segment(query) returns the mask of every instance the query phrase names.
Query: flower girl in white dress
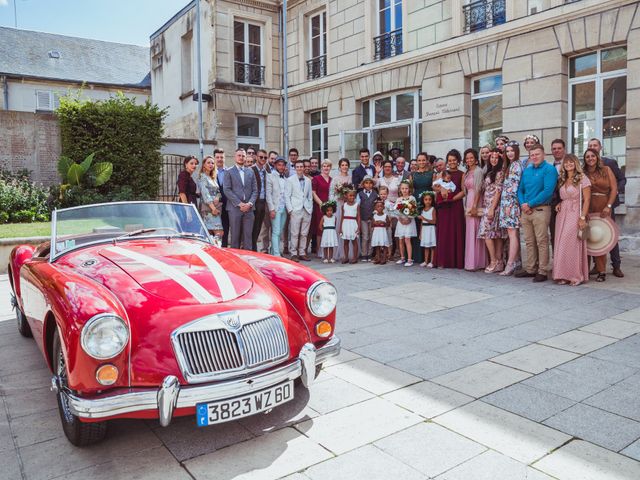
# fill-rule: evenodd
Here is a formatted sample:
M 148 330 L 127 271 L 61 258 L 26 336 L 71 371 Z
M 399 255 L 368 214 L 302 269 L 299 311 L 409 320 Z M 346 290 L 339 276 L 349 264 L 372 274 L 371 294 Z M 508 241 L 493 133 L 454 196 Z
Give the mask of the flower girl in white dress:
M 387 230 L 390 226 L 390 220 L 389 216 L 385 211 L 385 205 L 383 200 L 379 199 L 374 203 L 374 213 L 372 219 L 372 230 L 371 245 L 374 250 L 374 258 L 373 263 L 378 264 L 386 264 L 387 260 L 387 250 L 390 245 Z
M 336 206 L 336 201 L 329 201 L 322 204 L 321 209 L 324 214 L 320 223 L 321 241 L 320 247 L 323 249 L 323 263 L 334 263 L 335 261 L 333 257 L 334 248 L 338 246 L 338 238 L 336 230 L 337 226 L 337 218 L 334 214 Z

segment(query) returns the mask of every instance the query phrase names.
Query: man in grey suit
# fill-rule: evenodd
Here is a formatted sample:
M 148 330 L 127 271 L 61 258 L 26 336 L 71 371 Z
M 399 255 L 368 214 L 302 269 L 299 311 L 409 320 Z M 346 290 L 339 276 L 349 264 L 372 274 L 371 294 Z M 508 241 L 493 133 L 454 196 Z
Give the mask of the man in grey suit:
M 258 193 L 256 178 L 252 170 L 245 167 L 246 151 L 239 147 L 235 153 L 235 166 L 225 171 L 225 179 L 223 188 L 227 201 L 226 208 L 228 212 L 231 235 L 231 248 L 240 248 L 242 243 L 243 248 L 248 250 L 252 249 L 252 232 L 254 220 L 254 207 Z
M 291 260 L 296 261 L 310 261 L 310 259 L 306 254 L 307 238 L 309 230 L 313 206 L 312 191 L 311 180 L 304 175 L 304 162 L 300 160 L 295 163 L 295 174 L 287 178 L 285 185 L 285 204 L 290 220 L 290 243 L 289 250 L 291 254 Z

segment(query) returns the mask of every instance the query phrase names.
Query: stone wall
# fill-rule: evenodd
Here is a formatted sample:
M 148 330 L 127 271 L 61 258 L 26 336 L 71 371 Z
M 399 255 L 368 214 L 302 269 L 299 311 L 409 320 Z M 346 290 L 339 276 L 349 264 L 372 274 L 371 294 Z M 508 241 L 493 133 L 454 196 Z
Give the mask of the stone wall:
M 54 114 L 6 111 L 0 111 L 0 167 L 15 171 L 25 168 L 32 171 L 32 180 L 48 185 L 58 182 L 57 161 L 61 151 L 61 145 L 58 121 Z

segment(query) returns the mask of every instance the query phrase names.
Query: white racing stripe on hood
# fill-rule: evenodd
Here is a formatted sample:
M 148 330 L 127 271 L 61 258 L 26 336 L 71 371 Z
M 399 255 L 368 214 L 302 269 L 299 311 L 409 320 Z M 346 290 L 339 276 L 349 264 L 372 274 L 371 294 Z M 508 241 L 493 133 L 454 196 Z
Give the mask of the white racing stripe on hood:
M 184 273 L 177 269 L 161 261 L 155 259 L 146 255 L 135 252 L 120 247 L 114 246 L 106 249 L 117 254 L 128 258 L 143 264 L 150 268 L 165 274 L 169 278 L 173 280 L 181 286 L 202 304 L 217 303 L 217 299 L 210 294 L 204 287 Z
M 193 248 L 192 252 L 202 260 L 214 277 L 218 285 L 223 302 L 224 301 L 232 300 L 238 296 L 235 288 L 231 279 L 227 273 L 218 262 L 200 248 L 196 246 Z

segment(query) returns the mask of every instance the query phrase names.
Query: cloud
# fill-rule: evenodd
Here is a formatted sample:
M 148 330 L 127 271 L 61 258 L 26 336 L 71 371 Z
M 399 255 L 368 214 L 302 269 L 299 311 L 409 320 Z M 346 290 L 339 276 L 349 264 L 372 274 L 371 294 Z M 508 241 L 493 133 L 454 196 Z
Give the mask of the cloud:
M 8 4 L 8 0 L 0 0 L 0 6 L 7 6 Z

